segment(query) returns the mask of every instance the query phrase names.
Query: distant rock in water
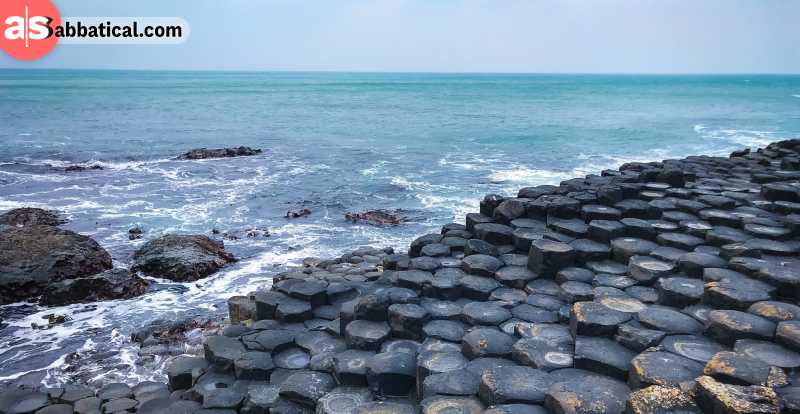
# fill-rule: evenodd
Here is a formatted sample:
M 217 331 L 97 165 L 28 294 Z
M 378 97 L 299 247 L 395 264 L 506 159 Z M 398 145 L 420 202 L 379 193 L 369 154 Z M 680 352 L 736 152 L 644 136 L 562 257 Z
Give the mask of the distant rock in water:
M 91 238 L 70 231 L 47 225 L 30 225 L 22 227 L 12 228 L 0 232 L 0 304 L 11 303 L 40 295 L 47 285 L 59 281 L 89 276 L 113 268 L 110 254 Z
M 177 157 L 178 160 L 193 160 L 215 158 L 237 157 L 242 156 L 250 156 L 262 153 L 262 149 L 255 149 L 242 146 L 243 147 L 233 148 L 209 149 L 205 148 L 193 149 Z
M 166 235 L 157 239 L 151 240 L 144 245 L 134 254 L 132 271 L 139 271 L 150 276 L 169 279 L 174 281 L 185 282 L 201 279 L 217 271 L 225 265 L 236 260 L 233 255 L 225 251 L 223 243 L 201 235 Z
M 140 227 L 136 226 L 128 230 L 128 236 L 129 240 L 135 240 L 141 238 L 144 232 Z
M 375 225 L 396 225 L 400 224 L 406 220 L 404 216 L 395 211 L 387 210 L 372 210 L 358 213 L 346 213 L 345 216 L 346 219 L 355 223 L 360 221 Z
M 306 208 L 301 208 L 303 209 L 295 210 L 291 210 L 286 212 L 285 218 L 300 218 L 309 216 L 312 213 L 310 209 Z
M 57 226 L 68 222 L 60 216 L 59 212 L 52 210 L 46 210 L 38 208 L 16 208 L 0 215 L 0 225 L 16 226 L 43 225 Z
M 96 301 L 133 298 L 146 292 L 149 282 L 131 273 L 125 269 L 114 269 L 91 276 L 82 278 L 65 280 L 47 285 L 44 290 L 41 300 L 42 305 L 56 306 Z
M 103 170 L 104 168 L 100 165 L 95 164 L 93 165 L 85 165 L 75 164 L 77 165 L 72 165 L 68 166 L 63 170 L 66 172 L 81 172 L 93 170 Z

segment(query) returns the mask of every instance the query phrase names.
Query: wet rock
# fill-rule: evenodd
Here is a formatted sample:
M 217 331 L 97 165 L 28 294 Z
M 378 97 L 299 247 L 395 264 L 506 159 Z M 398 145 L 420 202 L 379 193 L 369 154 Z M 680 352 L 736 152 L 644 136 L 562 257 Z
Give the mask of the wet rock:
M 110 269 L 112 265 L 110 255 L 92 239 L 67 230 L 45 225 L 31 225 L 23 227 L 10 228 L 0 232 L 0 266 L 3 270 L 0 276 L 0 304 L 10 303 L 39 295 L 44 287 L 50 283 L 92 275 Z
M 554 336 L 548 336 L 544 335 L 539 330 L 531 333 L 531 337 L 525 337 L 515 342 L 512 348 L 512 356 L 514 360 L 521 364 L 533 367 L 548 372 L 557 369 L 571 367 L 573 366 L 573 340 L 568 331 L 564 331 L 560 335 Z
M 185 356 L 179 356 L 172 362 L 167 371 L 169 382 L 170 390 L 181 390 L 191 388 L 197 378 L 201 376 L 210 365 L 204 358 Z
M 714 338 L 723 344 L 732 345 L 737 339 L 761 339 L 770 340 L 774 335 L 776 330 L 776 326 L 773 322 L 755 315 L 734 310 L 713 310 L 708 313 L 708 321 L 706 324 L 706 334 Z
M 661 386 L 655 385 L 631 393 L 627 404 L 626 413 L 631 414 L 647 414 L 668 413 L 697 414 L 702 413 L 694 401 L 691 395 L 676 387 Z
M 292 347 L 278 353 L 273 356 L 273 360 L 276 367 L 284 369 L 298 370 L 307 368 L 310 362 L 310 357 L 308 353 L 298 348 Z
M 457 321 L 443 320 L 434 320 L 425 324 L 423 331 L 426 336 L 447 341 L 456 342 L 460 342 L 465 332 L 465 325 L 462 323 Z
M 778 323 L 775 333 L 775 337 L 777 341 L 787 347 L 796 351 L 800 351 L 800 321 L 793 321 L 783 321 Z M 766 327 L 763 332 L 767 332 Z
M 19 389 L 11 388 L 0 392 L 0 412 L 7 414 L 15 414 L 32 413 L 42 408 L 48 404 L 48 395 L 40 392 L 24 389 Z
M 231 338 L 223 336 L 211 336 L 206 339 L 204 346 L 205 356 L 208 361 L 221 367 L 233 367 L 233 363 L 245 353 L 246 349 L 241 341 L 235 338 Z
M 319 399 L 335 388 L 336 384 L 332 376 L 328 374 L 314 371 L 300 371 L 289 376 L 281 386 L 280 391 L 280 395 L 290 400 L 306 406 L 314 407 Z
M 263 153 L 261 149 L 255 149 L 244 146 L 237 147 L 214 149 L 201 148 L 193 149 L 183 154 L 179 155 L 176 159 L 181 160 L 194 160 L 216 158 L 222 158 L 244 156 L 251 156 Z
M 364 350 L 371 350 L 376 351 L 380 349 L 381 343 L 387 339 L 390 333 L 390 328 L 388 324 L 384 322 L 377 322 L 366 320 L 356 320 L 347 325 L 345 332 L 345 337 L 348 347 Z
M 351 414 L 355 412 L 359 406 L 372 401 L 372 396 L 368 389 L 356 387 L 340 387 L 335 388 L 317 401 L 317 413 L 322 414 Z
M 482 413 L 484 408 L 480 401 L 473 397 L 443 396 L 434 396 L 423 399 L 421 403 L 422 414 L 439 414 L 452 413 L 477 414 Z
M 473 275 L 487 277 L 493 277 L 495 273 L 503 264 L 500 260 L 492 256 L 481 254 L 475 254 L 464 257 L 461 261 L 463 270 L 468 273 Z
M 50 405 L 43 408 L 35 412 L 37 414 L 73 414 L 73 407 L 67 404 L 53 404 L 55 405 Z
M 784 302 L 774 301 L 764 301 L 762 302 L 755 303 L 748 308 L 747 312 L 759 316 L 777 323 L 782 321 L 791 320 L 795 320 L 800 318 L 800 306 Z
M 659 297 L 658 302 L 663 305 L 680 308 L 699 303 L 703 298 L 704 286 L 701 280 L 697 279 L 682 277 L 673 277 L 669 278 L 663 278 L 658 281 L 658 293 Z
M 384 210 L 371 210 L 360 212 L 349 212 L 345 214 L 345 219 L 353 223 L 362 222 L 372 225 L 380 226 L 389 225 L 399 225 L 406 221 L 406 217 L 402 215 L 399 211 L 393 210 Z
M 494 245 L 504 245 L 513 244 L 512 234 L 514 229 L 509 226 L 497 223 L 482 223 L 480 224 L 476 224 L 472 230 L 471 230 L 478 238 Z
M 633 320 L 619 326 L 617 333 L 613 339 L 629 349 L 640 352 L 646 349 L 656 345 L 665 337 L 665 332 L 646 328 L 636 321 Z
M 593 220 L 588 224 L 587 236 L 591 239 L 604 243 L 608 243 L 612 240 L 625 235 L 625 225 L 618 221 L 610 220 Z
M 499 282 L 489 277 L 475 276 L 463 276 L 459 281 L 463 295 L 465 298 L 477 300 L 488 300 L 492 292 L 501 286 Z
M 354 413 L 355 414 L 417 414 L 417 408 L 411 404 L 407 404 L 388 401 L 382 401 L 378 402 L 369 402 L 358 406 Z
M 367 380 L 374 394 L 379 396 L 388 397 L 400 397 L 408 394 L 415 384 L 415 373 L 416 369 L 415 360 L 415 355 L 407 352 L 383 352 L 370 357 L 367 361 Z
M 545 393 L 551 384 L 547 373 L 530 367 L 513 366 L 491 368 L 482 374 L 479 389 L 479 395 L 481 400 L 488 405 L 511 403 L 536 404 L 544 402 Z
M 703 364 L 681 356 L 667 352 L 655 351 L 646 351 L 636 356 L 631 360 L 628 381 L 631 388 L 636 389 L 644 388 L 653 385 L 676 386 L 693 381 L 697 376 L 702 375 L 703 368 Z
M 44 287 L 42 294 L 41 303 L 50 306 L 60 306 L 68 304 L 108 300 L 133 298 L 146 292 L 149 285 L 147 281 L 122 269 L 116 269 L 107 271 L 91 276 L 64 280 L 50 284 Z
M 659 347 L 664 350 L 672 353 L 704 364 L 710 360 L 713 356 L 719 352 L 726 351 L 725 347 L 714 341 L 703 336 L 691 335 L 669 335 L 660 343 Z
M 243 380 L 268 381 L 270 375 L 275 367 L 270 353 L 266 352 L 251 351 L 243 353 L 240 358 L 234 361 L 234 371 L 237 378 Z
M 528 281 L 532 280 L 538 277 L 537 274 L 522 266 L 503 266 L 495 272 L 495 279 L 504 285 L 518 289 L 523 289 Z
M 67 222 L 64 218 L 62 218 L 59 212 L 54 210 L 46 210 L 38 208 L 17 208 L 8 211 L 0 215 L 0 225 L 4 225 L 16 227 L 39 225 L 58 226 Z
M 212 240 L 205 236 L 195 235 L 166 235 L 146 243 L 133 255 L 132 272 L 140 271 L 150 276 L 159 277 L 181 282 L 192 281 L 203 278 L 217 271 L 227 264 L 235 261 L 233 255 L 225 251 L 223 244 Z
M 573 336 L 583 335 L 588 336 L 613 336 L 616 332 L 619 325 L 626 322 L 632 318 L 630 314 L 611 309 L 597 302 L 578 302 L 573 305 L 570 321 L 570 329 Z
M 511 312 L 491 302 L 470 302 L 463 307 L 462 313 L 464 321 L 465 322 L 472 325 L 498 325 L 512 317 Z
M 432 352 L 431 351 L 420 353 L 416 362 L 416 391 L 418 396 L 424 395 L 424 382 L 429 376 L 462 370 L 467 367 L 468 361 L 461 352 Z
M 464 355 L 471 359 L 482 357 L 501 357 L 510 356 L 512 351 L 512 347 L 515 341 L 513 337 L 507 334 L 497 330 L 489 328 L 477 328 L 464 335 L 462 342 L 462 351 Z
M 583 369 L 623 380 L 627 379 L 628 367 L 635 354 L 627 348 L 608 338 L 596 337 L 578 336 L 575 340 L 575 351 L 573 359 L 575 368 Z
M 92 413 L 99 412 L 101 407 L 102 402 L 99 398 L 93 397 L 89 397 L 76 401 L 74 405 L 74 411 L 79 414 L 87 414 Z
M 620 414 L 624 412 L 626 401 L 628 400 L 629 388 L 622 382 L 607 377 L 585 372 L 581 370 L 572 370 L 574 374 L 564 375 L 565 378 L 553 378 L 554 384 L 547 389 L 545 400 L 545 405 L 552 413 L 613 413 Z
M 669 334 L 692 334 L 701 332 L 703 329 L 703 325 L 693 318 L 669 307 L 652 305 L 638 314 L 639 320 L 644 326 L 663 331 Z
M 630 258 L 634 256 L 647 256 L 659 246 L 655 243 L 647 240 L 631 237 L 625 237 L 621 238 L 618 238 L 611 241 L 612 254 L 614 259 L 623 263 L 627 263 Z
M 427 376 L 423 382 L 423 392 L 422 397 L 426 398 L 437 395 L 460 396 L 468 396 L 477 395 L 480 381 L 480 376 L 473 373 L 466 369 L 458 370 L 435 374 Z
M 551 277 L 555 275 L 560 269 L 568 267 L 572 265 L 575 259 L 575 251 L 569 244 L 542 239 L 533 242 L 529 254 L 528 268 L 534 272 L 542 276 Z
M 776 414 L 780 411 L 778 395 L 771 388 L 760 386 L 741 386 L 722 384 L 707 376 L 702 376 L 697 379 L 694 391 L 696 400 L 703 412 L 708 412 L 728 414 Z
M 768 364 L 759 359 L 754 358 L 748 355 L 735 352 L 723 351 L 714 355 L 707 363 L 704 368 L 704 374 L 724 383 L 738 385 L 768 385 L 770 380 L 771 368 Z

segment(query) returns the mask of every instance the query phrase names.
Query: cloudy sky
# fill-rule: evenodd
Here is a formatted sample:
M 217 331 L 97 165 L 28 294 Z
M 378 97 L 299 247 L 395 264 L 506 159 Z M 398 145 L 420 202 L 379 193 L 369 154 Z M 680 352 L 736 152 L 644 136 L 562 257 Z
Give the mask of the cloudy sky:
M 19 63 L 4 55 L 0 56 L 0 67 L 236 70 L 413 71 L 432 72 L 703 73 L 800 73 L 800 0 L 319 0 L 148 0 L 126 1 L 90 0 L 54 0 L 63 16 L 179 16 L 191 24 L 191 38 L 182 45 L 61 45 L 43 60 Z

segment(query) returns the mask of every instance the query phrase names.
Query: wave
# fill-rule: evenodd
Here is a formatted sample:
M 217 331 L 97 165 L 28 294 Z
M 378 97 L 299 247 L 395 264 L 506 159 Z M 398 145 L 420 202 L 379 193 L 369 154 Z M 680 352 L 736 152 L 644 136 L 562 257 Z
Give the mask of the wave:
M 800 98 L 800 94 L 794 94 L 790 96 L 797 98 Z
M 694 131 L 704 138 L 725 141 L 740 147 L 742 146 L 751 148 L 764 147 L 780 138 L 776 136 L 776 131 L 767 131 L 743 129 L 723 128 L 713 128 L 695 124 Z M 728 151 L 732 148 L 726 148 L 719 151 L 723 153 Z

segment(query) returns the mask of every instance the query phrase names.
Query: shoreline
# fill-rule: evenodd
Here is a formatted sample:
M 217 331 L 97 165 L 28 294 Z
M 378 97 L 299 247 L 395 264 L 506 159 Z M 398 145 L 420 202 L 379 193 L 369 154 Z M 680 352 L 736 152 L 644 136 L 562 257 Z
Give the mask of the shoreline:
M 0 413 L 9 404 L 28 404 L 32 413 L 49 404 L 69 411 L 79 404 L 105 412 L 248 412 L 417 412 L 433 413 L 455 408 L 474 413 L 496 405 L 491 413 L 585 411 L 591 407 L 604 407 L 603 412 L 652 412 L 657 408 L 735 412 L 736 407 L 769 412 L 800 402 L 800 389 L 790 385 L 800 363 L 800 309 L 796 305 L 800 276 L 787 271 L 797 265 L 800 200 L 800 141 L 783 141 L 753 153 L 736 152 L 728 158 L 698 156 L 658 163 L 628 163 L 619 168 L 549 186 L 523 188 L 517 197 L 485 196 L 478 212 L 466 215 L 464 224 L 450 224 L 411 243 L 408 254 L 366 247 L 333 260 L 307 259 L 303 267 L 274 276 L 273 290 L 229 299 L 230 325 L 219 335 L 206 338 L 203 356 L 177 358 L 168 369 L 169 384 L 109 385 L 101 389 L 9 390 L 0 395 Z

